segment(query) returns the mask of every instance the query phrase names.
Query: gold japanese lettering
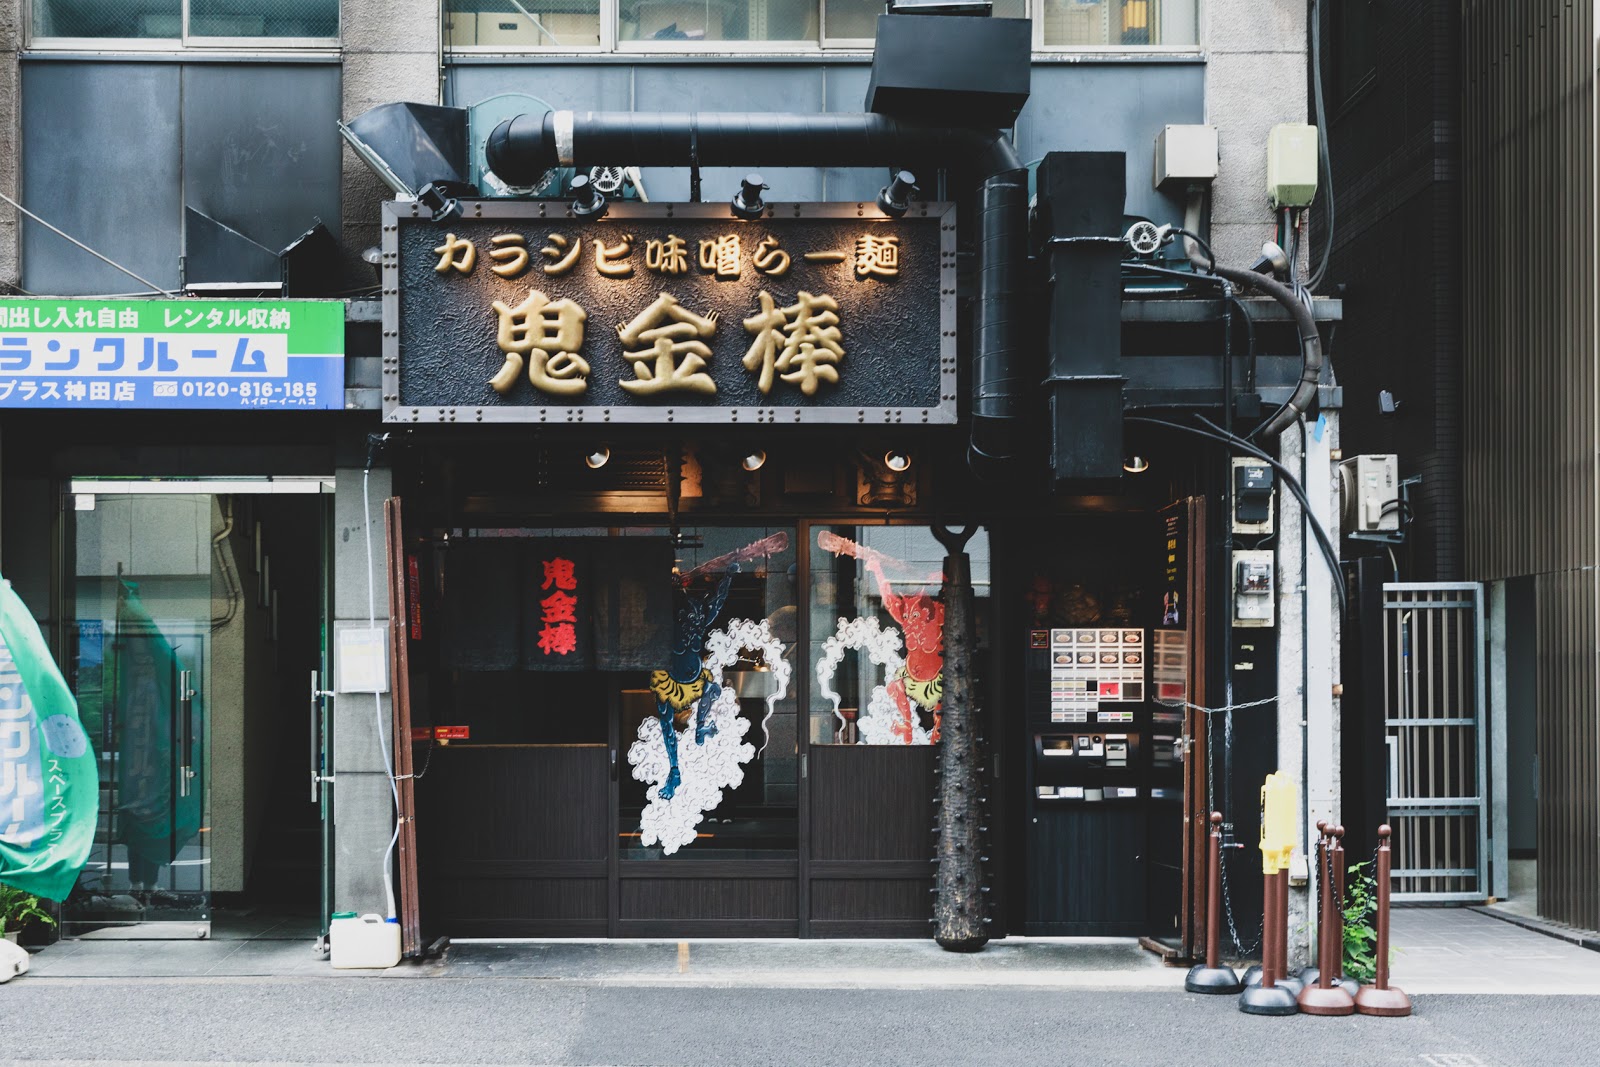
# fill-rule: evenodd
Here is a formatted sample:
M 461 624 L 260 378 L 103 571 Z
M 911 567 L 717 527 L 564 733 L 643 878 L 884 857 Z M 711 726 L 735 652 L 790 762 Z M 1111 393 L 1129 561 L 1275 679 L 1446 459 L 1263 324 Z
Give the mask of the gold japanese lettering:
M 494 264 L 490 269 L 496 275 L 506 278 L 514 277 L 519 274 L 527 267 L 530 257 L 522 234 L 508 233 L 493 236 L 490 240 L 491 248 L 489 255 Z
M 581 254 L 582 244 L 581 238 L 569 243 L 567 238 L 559 234 L 550 234 L 547 239 L 550 243 L 541 249 L 541 256 L 552 261 L 543 265 L 543 272 L 549 276 L 558 276 L 564 274 L 572 268 Z
M 788 270 L 792 262 L 789 254 L 780 248 L 778 238 L 769 234 L 758 244 L 752 259 L 753 265 L 762 273 L 772 277 L 782 277 Z
M 804 291 L 798 292 L 796 304 L 780 308 L 769 293 L 763 290 L 758 295 L 761 310 L 744 321 L 744 326 L 755 338 L 743 360 L 746 370 L 759 371 L 758 388 L 763 395 L 770 393 L 775 372 L 786 382 L 799 385 L 804 396 L 814 396 L 821 382 L 837 384 L 839 380 L 838 366 L 845 355 L 841 342 L 837 302 L 829 295 L 816 296 Z
M 677 235 L 669 234 L 665 240 L 647 240 L 645 246 L 645 261 L 647 268 L 658 273 L 674 275 L 685 273 L 689 267 L 686 241 Z
M 740 257 L 740 237 L 737 233 L 722 235 L 710 240 L 700 240 L 698 246 L 698 263 L 703 270 L 712 271 L 720 278 L 738 278 L 741 272 Z
M 529 382 L 538 390 L 558 396 L 576 395 L 586 390 L 590 366 L 577 352 L 583 342 L 586 312 L 570 298 L 551 302 L 542 291 L 530 289 L 527 299 L 514 308 L 495 300 L 492 305 L 499 318 L 498 345 L 505 354 L 505 363 L 489 383 L 499 395 L 507 396 L 523 368 L 525 356 Z
M 855 244 L 854 269 L 858 279 L 873 276 L 886 278 L 897 276 L 899 271 L 899 235 L 881 236 L 870 232 L 859 235 Z
M 616 245 L 608 247 L 601 238 L 595 241 L 595 257 L 596 269 L 601 275 L 609 277 L 627 277 L 633 273 L 633 265 L 625 261 L 632 251 L 634 237 L 630 234 L 624 234 Z
M 447 233 L 444 244 L 432 250 L 441 257 L 435 268 L 436 272 L 445 273 L 452 269 L 463 275 L 471 275 L 476 262 L 476 248 L 469 240 L 459 238 L 453 233 Z
M 714 334 L 719 319 L 715 311 L 701 316 L 685 308 L 670 294 L 664 292 L 629 323 L 617 326 L 617 334 L 635 371 L 636 379 L 618 381 L 624 390 L 635 396 L 646 396 L 668 391 L 684 391 L 713 396 L 717 386 L 704 369 L 713 351 L 703 342 Z

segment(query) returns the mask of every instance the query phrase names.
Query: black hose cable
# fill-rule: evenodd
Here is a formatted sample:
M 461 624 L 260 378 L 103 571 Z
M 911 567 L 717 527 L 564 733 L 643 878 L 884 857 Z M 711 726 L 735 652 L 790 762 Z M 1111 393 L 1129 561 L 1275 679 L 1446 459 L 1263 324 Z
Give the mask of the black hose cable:
M 1340 605 L 1341 616 L 1347 612 L 1347 598 L 1338 557 L 1325 530 L 1311 508 L 1303 487 L 1288 468 L 1250 442 L 1221 430 L 1207 420 L 1200 418 L 1213 432 L 1196 427 L 1147 416 L 1127 415 L 1125 421 L 1150 424 L 1186 433 L 1236 448 L 1265 462 L 1277 472 L 1300 503 L 1333 579 L 1331 583 Z
M 1321 39 L 1320 28 L 1322 13 L 1320 0 L 1312 0 L 1310 13 L 1311 27 L 1310 39 L 1311 47 L 1312 84 L 1318 131 L 1319 158 L 1321 163 L 1326 200 L 1325 223 L 1319 264 L 1307 283 L 1308 288 L 1315 289 L 1322 281 L 1329 265 L 1335 224 L 1335 194 L 1328 144 L 1328 124 L 1323 92 Z
M 1169 232 L 1185 237 L 1195 242 L 1205 253 L 1207 260 L 1207 270 L 1215 274 L 1216 268 L 1216 257 L 1209 244 L 1197 234 L 1181 227 L 1173 226 Z
M 1292 289 L 1276 280 L 1254 272 L 1216 266 L 1213 273 L 1241 288 L 1253 288 L 1270 296 L 1286 309 L 1295 322 L 1301 347 L 1302 365 L 1300 378 L 1288 400 L 1256 430 L 1251 433 L 1252 438 L 1261 432 L 1274 437 L 1305 413 L 1316 396 L 1324 361 L 1320 338 L 1313 315 Z

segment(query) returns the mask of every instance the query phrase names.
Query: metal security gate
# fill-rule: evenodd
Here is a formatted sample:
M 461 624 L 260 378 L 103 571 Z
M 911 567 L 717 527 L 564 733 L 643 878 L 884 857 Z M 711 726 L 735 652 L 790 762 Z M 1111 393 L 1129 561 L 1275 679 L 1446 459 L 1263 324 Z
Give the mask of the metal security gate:
M 1393 899 L 1397 901 L 1482 901 L 1488 897 L 1488 832 L 1486 796 L 1486 749 L 1483 585 L 1477 583 L 1389 583 L 1384 585 L 1384 700 L 1388 762 L 1387 806 L 1393 832 Z

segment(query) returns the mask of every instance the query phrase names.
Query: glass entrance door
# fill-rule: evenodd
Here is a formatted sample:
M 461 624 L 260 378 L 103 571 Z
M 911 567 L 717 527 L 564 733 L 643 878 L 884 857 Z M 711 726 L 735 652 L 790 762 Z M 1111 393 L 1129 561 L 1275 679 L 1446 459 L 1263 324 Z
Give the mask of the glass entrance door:
M 226 557 L 216 531 L 227 528 L 223 499 L 211 494 L 79 494 L 72 495 L 67 547 L 73 562 L 66 599 L 71 611 L 66 650 L 83 723 L 94 739 L 100 767 L 100 812 L 94 848 L 64 911 L 64 935 L 115 934 L 150 937 L 208 937 L 211 922 L 210 761 L 210 712 L 214 670 L 213 635 L 232 604 L 213 595 L 235 576 L 217 573 Z

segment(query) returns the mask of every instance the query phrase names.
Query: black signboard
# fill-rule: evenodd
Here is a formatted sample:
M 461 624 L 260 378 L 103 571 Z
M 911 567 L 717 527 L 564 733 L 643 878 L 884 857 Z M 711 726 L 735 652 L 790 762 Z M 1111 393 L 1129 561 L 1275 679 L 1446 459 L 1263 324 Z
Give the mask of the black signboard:
M 467 201 L 460 216 L 436 224 L 411 202 L 384 205 L 384 419 L 391 422 L 877 423 L 948 424 L 956 420 L 955 215 L 949 204 L 915 204 L 904 218 L 889 218 L 871 204 L 774 204 L 755 222 L 732 218 L 725 204 L 612 204 L 602 220 L 577 219 L 563 201 Z

